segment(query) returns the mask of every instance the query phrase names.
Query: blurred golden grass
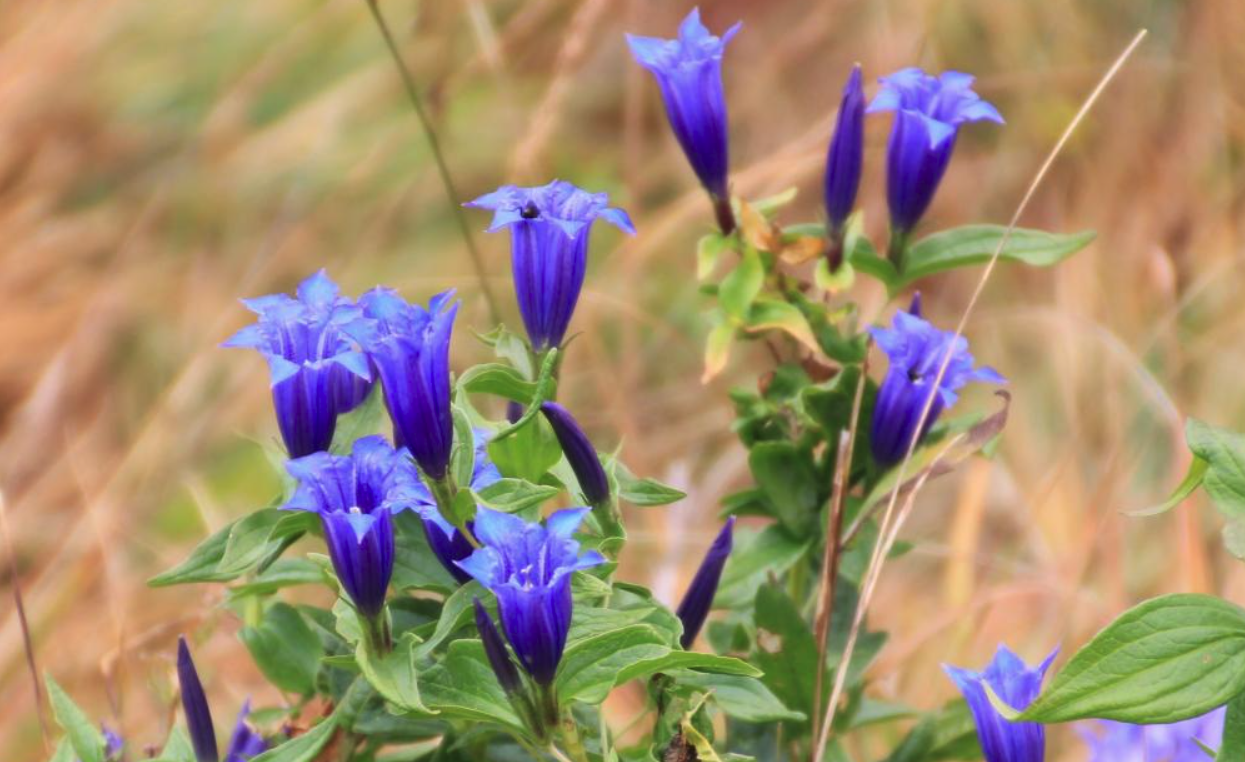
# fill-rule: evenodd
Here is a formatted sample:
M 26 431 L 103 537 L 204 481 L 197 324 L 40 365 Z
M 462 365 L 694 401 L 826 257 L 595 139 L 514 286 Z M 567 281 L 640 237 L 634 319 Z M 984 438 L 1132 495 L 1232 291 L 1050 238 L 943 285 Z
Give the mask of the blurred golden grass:
M 383 280 L 415 298 L 455 285 L 466 299 L 462 328 L 488 322 L 424 143 L 362 0 L 270 0 L 264 3 L 22 2 L 0 9 L 0 259 L 0 479 L 39 659 L 87 708 L 141 745 L 160 741 L 171 719 L 169 671 L 176 632 L 200 632 L 197 656 L 222 719 L 248 694 L 271 701 L 214 589 L 146 590 L 143 580 L 181 558 L 204 534 L 269 499 L 274 483 L 252 439 L 275 436 L 261 361 L 216 345 L 246 319 L 235 298 L 284 289 L 322 265 L 352 294 Z M 1060 641 L 1069 651 L 1131 600 L 1163 590 L 1214 590 L 1240 600 L 1245 578 L 1217 543 L 1218 521 L 1200 498 L 1168 517 L 1139 520 L 1117 514 L 1160 498 L 1185 467 L 1180 428 L 1185 414 L 1245 427 L 1240 264 L 1245 203 L 1245 17 L 1231 0 L 1183 3 L 1172 0 L 897 0 L 889 3 L 714 0 L 702 4 L 711 28 L 746 22 L 726 59 L 736 190 L 747 197 L 800 186 L 791 220 L 816 216 L 822 156 L 842 80 L 854 60 L 872 77 L 911 63 L 974 72 L 1009 124 L 966 133 L 928 226 L 1005 220 L 1039 161 L 1104 67 L 1139 26 L 1153 34 L 1077 135 L 1022 224 L 1101 233 L 1091 249 L 1051 272 L 1000 268 L 970 329 L 976 355 L 1009 376 L 1015 401 L 1000 456 L 930 485 L 906 533 L 918 548 L 884 573 L 874 619 L 894 632 L 875 674 L 877 694 L 929 708 L 949 696 L 938 662 L 981 663 L 1003 638 L 1031 658 Z M 623 572 L 675 600 L 713 530 L 717 501 L 746 480 L 746 464 L 729 431 L 728 388 L 754 378 L 768 358 L 743 352 L 707 390 L 698 383 L 703 320 L 691 252 L 709 212 L 664 125 L 651 80 L 626 57 L 621 32 L 667 33 L 689 5 L 650 0 L 383 2 L 426 93 L 463 194 L 556 176 L 612 192 L 641 229 L 635 240 L 599 233 L 566 367 L 565 397 L 607 448 L 620 441 L 633 468 L 687 487 L 684 505 L 635 513 Z M 7 759 L 41 759 L 42 751 L 15 613 L 0 612 L 0 745 Z M 871 124 L 864 200 L 871 230 L 882 230 L 885 119 Z M 974 284 L 972 272 L 936 278 L 924 286 L 933 317 L 953 322 Z M 508 297 L 504 239 L 480 236 L 496 291 Z M 484 356 L 469 332 L 460 329 L 454 359 L 460 368 Z M 865 285 L 866 315 L 883 308 L 883 294 Z

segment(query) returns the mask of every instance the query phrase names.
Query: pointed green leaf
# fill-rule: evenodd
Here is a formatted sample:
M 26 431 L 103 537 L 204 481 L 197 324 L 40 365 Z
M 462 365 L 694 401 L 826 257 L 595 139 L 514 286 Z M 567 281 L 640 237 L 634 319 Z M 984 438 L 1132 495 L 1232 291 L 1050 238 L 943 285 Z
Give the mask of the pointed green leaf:
M 57 723 L 65 732 L 70 745 L 81 762 L 104 762 L 105 740 L 95 725 L 61 688 L 50 675 L 45 675 L 45 682 L 50 703 Z
M 1203 483 L 1207 493 L 1218 509 L 1228 517 L 1245 518 L 1245 436 L 1228 430 L 1212 426 L 1196 419 L 1189 419 L 1186 425 L 1186 438 L 1188 445 L 1195 456 L 1207 462 Z
M 719 301 L 726 314 L 736 321 L 743 322 L 747 319 L 751 305 L 761 291 L 764 284 L 765 272 L 759 253 L 751 247 L 746 247 L 742 257 L 736 267 L 723 279 L 719 291 Z
M 244 627 L 239 633 L 239 637 L 249 650 L 256 664 L 272 684 L 284 691 L 306 695 L 313 693 L 323 651 L 321 641 L 292 606 L 279 602 L 268 607 L 258 627 Z
M 479 502 L 493 509 L 511 513 L 542 504 L 559 493 L 559 488 L 535 484 L 522 479 L 503 478 L 476 493 Z
M 356 646 L 356 659 L 364 676 L 375 690 L 389 702 L 407 712 L 431 713 L 430 709 L 423 704 L 419 687 L 418 670 L 416 666 L 416 648 L 419 640 L 407 632 L 394 646 L 393 651 L 387 654 L 374 653 L 369 646 L 367 638 L 361 639 Z
M 909 247 L 905 256 L 901 277 L 891 290 L 896 291 L 924 277 L 948 270 L 987 263 L 1004 237 L 1007 228 L 996 225 L 969 225 L 941 231 L 924 238 Z M 1016 262 L 1043 267 L 1054 265 L 1082 249 L 1095 239 L 1094 231 L 1084 231 L 1072 234 L 1057 234 L 1040 230 L 1017 228 L 1010 233 L 999 256 L 1000 260 Z
M 773 330 L 785 332 L 814 352 L 820 352 L 820 347 L 804 314 L 794 305 L 787 302 L 771 299 L 759 299 L 752 303 L 745 320 L 745 329 L 751 333 Z
M 1142 517 L 1162 514 L 1177 506 L 1190 496 L 1202 483 L 1206 472 L 1209 466 L 1209 461 L 1194 455 L 1185 477 L 1172 493 L 1163 503 L 1143 509 L 1131 511 L 1124 511 L 1127 516 Z
M 468 392 L 489 394 L 526 404 L 533 398 L 536 390 L 536 384 L 526 379 L 522 372 L 512 367 L 498 363 L 490 363 L 475 366 L 467 370 L 458 380 L 458 386 Z

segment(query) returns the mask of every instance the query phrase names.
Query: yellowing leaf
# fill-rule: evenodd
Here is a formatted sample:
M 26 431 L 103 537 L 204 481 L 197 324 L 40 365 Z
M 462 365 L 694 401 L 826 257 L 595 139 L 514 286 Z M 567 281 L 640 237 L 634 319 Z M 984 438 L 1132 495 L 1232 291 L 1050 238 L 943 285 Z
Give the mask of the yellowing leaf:
M 780 255 L 781 259 L 788 264 L 797 265 L 805 263 L 821 256 L 825 249 L 825 240 L 815 236 L 800 236 L 783 245 Z
M 819 352 L 820 348 L 804 315 L 793 305 L 786 302 L 766 299 L 755 301 L 750 309 L 745 329 L 753 333 L 768 330 L 780 330 L 787 333 L 814 352 Z
M 728 323 L 720 323 L 714 327 L 707 338 L 705 352 L 705 366 L 701 381 L 707 383 L 717 376 L 724 369 L 729 357 L 730 347 L 734 334 L 734 327 Z

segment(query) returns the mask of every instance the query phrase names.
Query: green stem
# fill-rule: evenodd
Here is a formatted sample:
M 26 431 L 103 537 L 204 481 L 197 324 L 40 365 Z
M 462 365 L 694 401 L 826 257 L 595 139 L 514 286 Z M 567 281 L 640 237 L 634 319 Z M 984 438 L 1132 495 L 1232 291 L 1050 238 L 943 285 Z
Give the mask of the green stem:
M 892 229 L 888 245 L 887 257 L 894 266 L 898 272 L 902 272 L 906 252 L 909 238 L 909 231 L 899 230 Z
M 489 286 L 481 254 L 477 248 L 464 212 L 462 208 L 460 199 L 437 135 L 425 110 L 413 77 L 379 8 L 377 0 L 367 0 L 368 6 L 399 72 L 408 98 L 419 121 L 428 143 L 455 218 L 475 269 L 480 288 L 490 311 L 492 323 L 501 323 L 497 302 Z
M 364 636 L 368 638 L 369 645 L 373 653 L 382 656 L 389 654 L 393 649 L 392 636 L 387 609 L 383 609 L 377 617 L 373 618 L 361 617 L 365 632 Z
M 589 758 L 580 736 L 577 724 L 569 706 L 562 715 L 559 727 L 559 734 L 562 745 L 568 756 L 576 762 L 589 762 Z

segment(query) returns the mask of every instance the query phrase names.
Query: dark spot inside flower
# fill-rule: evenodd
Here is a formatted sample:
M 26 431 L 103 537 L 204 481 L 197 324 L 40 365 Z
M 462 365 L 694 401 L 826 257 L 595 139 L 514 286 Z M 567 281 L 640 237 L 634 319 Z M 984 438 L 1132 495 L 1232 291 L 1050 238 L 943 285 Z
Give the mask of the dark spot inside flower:
M 910 369 L 908 372 L 908 377 L 910 382 L 914 384 L 920 383 L 923 379 L 923 375 L 919 371 L 915 369 Z
M 521 217 L 524 219 L 537 219 L 540 215 L 540 211 L 533 201 L 529 200 L 525 206 L 521 209 Z

